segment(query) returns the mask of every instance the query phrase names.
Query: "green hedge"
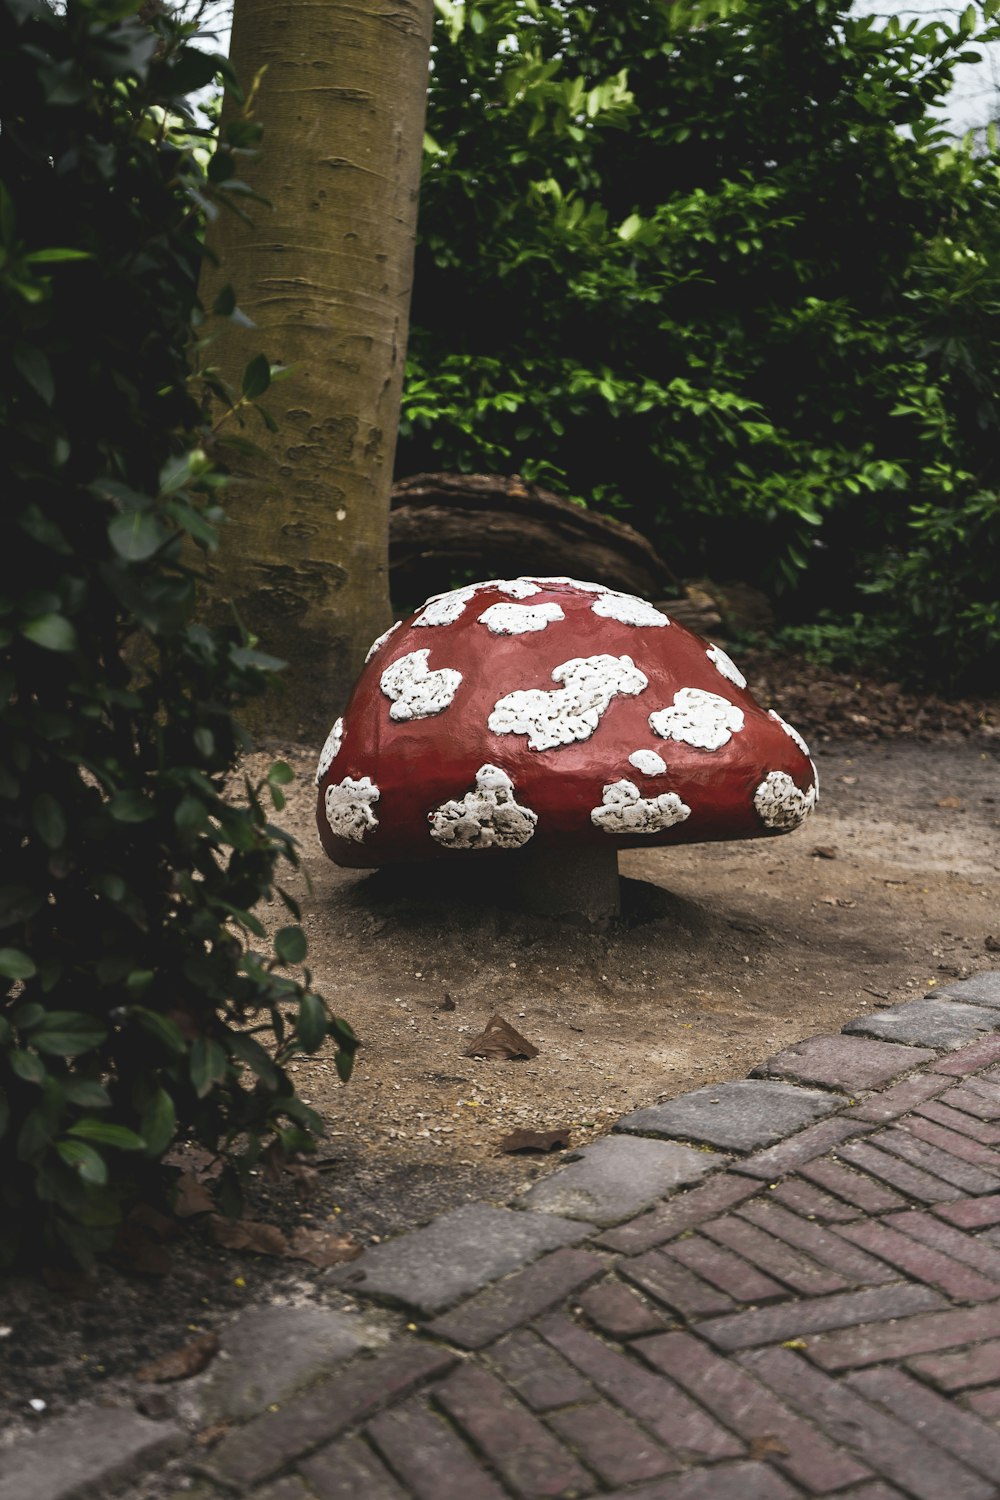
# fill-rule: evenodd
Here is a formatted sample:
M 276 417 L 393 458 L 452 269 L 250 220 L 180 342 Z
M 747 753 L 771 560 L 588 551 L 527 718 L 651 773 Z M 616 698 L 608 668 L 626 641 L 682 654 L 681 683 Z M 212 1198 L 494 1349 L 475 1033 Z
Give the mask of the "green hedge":
M 216 546 L 223 477 L 207 456 L 194 342 L 203 216 L 240 200 L 239 160 L 259 135 L 251 119 L 234 117 L 214 151 L 183 101 L 226 67 L 190 45 L 191 25 L 133 0 L 69 0 L 64 10 L 31 0 L 0 0 L 0 398 L 5 439 L 0 469 L 4 530 L 0 552 L 0 1159 L 0 1262 L 43 1251 L 87 1260 L 108 1244 L 135 1195 L 162 1191 L 161 1158 L 174 1139 L 190 1137 L 226 1155 L 225 1201 L 237 1201 L 241 1171 L 275 1138 L 286 1151 L 309 1146 L 322 1124 L 296 1094 L 283 1064 L 296 1051 L 313 1052 L 332 1036 L 341 1077 L 348 1077 L 356 1039 L 311 988 L 297 903 L 278 884 L 281 868 L 297 863 L 293 841 L 270 821 L 292 772 L 279 762 L 259 785 L 230 780 L 245 743 L 231 710 L 266 684 L 275 664 L 239 632 L 207 629 L 195 616 L 201 555 Z M 287 906 L 287 922 L 270 946 L 253 907 L 274 894 Z M 257 357 L 237 405 L 246 407 L 269 383 L 268 361 Z M 217 315 L 240 316 L 229 288 L 218 300 Z

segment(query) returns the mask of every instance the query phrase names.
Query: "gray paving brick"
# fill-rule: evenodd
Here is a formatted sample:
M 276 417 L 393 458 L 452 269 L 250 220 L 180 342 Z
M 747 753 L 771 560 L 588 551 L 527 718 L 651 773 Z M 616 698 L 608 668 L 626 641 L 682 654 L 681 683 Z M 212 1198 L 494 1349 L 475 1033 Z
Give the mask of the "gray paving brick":
M 328 1445 L 298 1466 L 310 1487 L 301 1500 L 363 1500 L 407 1500 L 405 1493 L 369 1446 L 361 1438 L 353 1437 Z M 259 1492 L 255 1492 L 254 1500 L 258 1500 Z
M 621 1263 L 619 1269 L 621 1274 L 655 1299 L 685 1317 L 694 1318 L 725 1312 L 734 1306 L 732 1299 L 717 1287 L 690 1271 L 663 1250 L 657 1249 Z
M 115 1496 L 126 1482 L 143 1473 L 183 1447 L 187 1438 L 174 1423 L 151 1421 L 124 1407 L 89 1407 L 49 1421 L 42 1431 L 3 1450 L 0 1460 L 0 1500 L 75 1500 L 79 1496 Z
M 327 1281 L 359 1295 L 371 1296 L 407 1306 L 426 1316 L 434 1315 L 553 1249 L 577 1243 L 587 1236 L 589 1225 L 548 1214 L 534 1214 L 472 1203 L 441 1215 L 426 1226 L 365 1250 L 358 1259 L 328 1275 Z
M 427 1332 L 467 1349 L 478 1349 L 553 1307 L 556 1303 L 605 1272 L 605 1262 L 599 1255 L 580 1249 L 565 1248 L 551 1253 L 522 1271 L 488 1288 L 429 1323 Z
M 729 1150 L 748 1152 L 768 1146 L 836 1109 L 839 1101 L 829 1095 L 777 1081 L 739 1080 L 701 1088 L 671 1101 L 634 1112 L 618 1122 L 615 1130 L 698 1141 Z
M 747 1181 L 728 1172 L 718 1174 L 699 1186 L 684 1192 L 653 1210 L 601 1235 L 596 1242 L 598 1246 L 631 1254 L 638 1253 L 662 1244 L 746 1199 L 760 1190 L 759 1183 Z
M 935 1072 L 925 1071 L 908 1078 L 881 1092 L 872 1095 L 849 1110 L 849 1115 L 853 1118 L 880 1123 L 898 1118 L 943 1092 L 948 1085 L 947 1080 Z
M 626 1485 L 678 1471 L 678 1461 L 648 1435 L 613 1407 L 602 1402 L 554 1413 L 548 1419 L 549 1425 L 573 1447 L 606 1484 Z
M 857 1017 L 843 1028 L 846 1034 L 866 1035 L 891 1041 L 944 1049 L 958 1048 L 980 1034 L 992 1031 L 999 1024 L 996 1013 L 987 1008 L 934 998 L 925 998 L 910 1001 Z
M 509 1487 L 524 1500 L 539 1500 L 543 1497 L 588 1494 L 594 1487 L 592 1479 L 567 1449 L 487 1371 L 472 1363 L 467 1363 L 433 1388 L 433 1397 L 502 1476 Z
M 801 1492 L 791 1486 L 767 1464 L 751 1462 L 720 1466 L 654 1482 L 638 1489 L 618 1490 L 605 1496 L 605 1500 L 798 1500 Z
M 665 1141 L 636 1137 L 608 1136 L 582 1149 L 570 1163 L 539 1180 L 515 1205 L 521 1208 L 585 1220 L 605 1228 L 631 1217 L 678 1188 L 693 1183 L 724 1161 L 716 1154 Z
M 691 1400 L 675 1383 L 653 1372 L 633 1358 L 620 1353 L 566 1319 L 553 1314 L 537 1325 L 543 1337 L 587 1376 L 602 1393 L 642 1423 L 659 1440 L 686 1462 L 715 1461 L 743 1455 L 744 1445 Z
M 980 1476 L 855 1391 L 809 1367 L 803 1359 L 784 1349 L 758 1350 L 739 1357 L 743 1365 L 812 1420 L 836 1442 L 860 1456 L 874 1470 L 920 1500 L 996 1500 L 994 1488 Z
M 719 1349 L 727 1351 L 807 1337 L 829 1330 L 837 1330 L 946 1309 L 948 1305 L 940 1294 L 925 1286 L 905 1283 L 897 1284 L 782 1304 L 720 1317 L 698 1324 L 698 1332 Z M 810 1349 L 815 1342 L 810 1337 Z
M 586 1290 L 579 1299 L 579 1305 L 588 1321 L 612 1339 L 623 1342 L 644 1334 L 665 1330 L 670 1320 L 634 1289 L 615 1280 L 609 1280 Z
M 480 1462 L 442 1416 L 430 1409 L 425 1399 L 417 1398 L 384 1412 L 369 1423 L 366 1433 L 384 1459 L 417 1500 L 495 1500 L 508 1500 L 503 1490 L 485 1471 Z M 362 1500 L 363 1490 L 356 1500 Z
M 333 1369 L 369 1342 L 360 1319 L 310 1304 L 299 1307 L 260 1306 L 246 1309 L 222 1332 L 220 1353 L 199 1385 L 198 1396 L 203 1424 L 248 1419 Z
M 972 1229 L 1000 1224 L 1000 1194 L 991 1195 L 938 1206 L 933 1210 L 935 1214 L 960 1227 Z
M 936 998 L 942 998 L 979 1005 L 1000 1008 L 1000 971 L 987 971 L 970 978 L 953 982 L 947 985 L 935 989 L 934 994 Z
M 592 1402 L 597 1399 L 596 1391 L 571 1364 L 530 1330 L 522 1330 L 505 1337 L 487 1351 L 487 1358 L 515 1393 L 535 1412 L 545 1412 L 579 1402 Z
M 989 1421 L 994 1422 L 1000 1421 L 1000 1385 L 995 1387 L 969 1391 L 964 1394 L 964 1401 L 968 1408 L 972 1410 Z
M 739 1160 L 733 1164 L 733 1171 L 747 1174 L 771 1183 L 811 1161 L 824 1155 L 848 1138 L 866 1134 L 872 1127 L 843 1113 L 818 1122 L 766 1149 Z
M 268 1412 L 229 1432 L 213 1452 L 206 1466 L 206 1472 L 232 1488 L 261 1483 L 345 1432 L 348 1428 L 403 1397 L 424 1382 L 447 1371 L 455 1363 L 455 1355 L 437 1346 L 400 1341 L 373 1358 L 358 1358 L 333 1379 L 327 1379 L 293 1397 L 276 1412 Z
M 875 1089 L 910 1072 L 936 1056 L 935 1051 L 840 1034 L 814 1036 L 782 1050 L 751 1071 L 750 1078 L 781 1078 L 808 1085 L 818 1085 L 852 1094 Z
M 814 1493 L 825 1494 L 870 1476 L 869 1468 L 838 1449 L 783 1402 L 734 1363 L 709 1350 L 699 1339 L 685 1333 L 671 1333 L 644 1339 L 634 1347 L 657 1370 L 671 1377 L 729 1428 L 749 1442 L 766 1436 L 776 1439 L 785 1452 L 775 1452 L 774 1463 Z
M 993 1339 L 956 1352 L 948 1352 L 919 1356 L 908 1361 L 909 1367 L 924 1379 L 949 1392 L 962 1391 L 973 1387 L 993 1385 L 1000 1380 L 1000 1340 Z
M 941 1304 L 941 1310 L 922 1313 L 912 1316 L 894 1315 L 894 1320 L 886 1321 L 886 1313 L 875 1314 L 877 1321 L 820 1335 L 808 1341 L 809 1359 L 830 1372 L 858 1368 L 926 1353 L 956 1348 L 984 1339 L 1000 1337 L 1000 1305 L 999 1301 L 955 1310 Z
M 1000 1480 L 1000 1434 L 976 1416 L 966 1412 L 899 1370 L 881 1369 L 863 1371 L 848 1378 L 848 1385 L 872 1402 L 879 1404 L 910 1427 L 984 1477 L 996 1481 Z

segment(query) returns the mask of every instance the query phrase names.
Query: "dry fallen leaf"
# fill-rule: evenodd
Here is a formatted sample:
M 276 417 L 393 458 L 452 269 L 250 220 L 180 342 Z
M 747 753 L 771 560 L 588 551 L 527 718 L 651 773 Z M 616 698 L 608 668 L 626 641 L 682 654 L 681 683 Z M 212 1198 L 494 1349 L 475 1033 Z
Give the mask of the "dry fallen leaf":
M 1000 937 L 992 935 L 987 935 L 984 941 L 984 945 L 987 950 L 993 952 L 1000 952 Z
M 811 852 L 814 857 L 830 860 L 836 859 L 838 857 L 836 849 L 831 846 L 815 846 Z
M 204 1370 L 219 1349 L 219 1339 L 215 1333 L 207 1333 L 183 1346 L 171 1351 L 136 1371 L 135 1380 L 145 1383 L 162 1383 L 190 1378 Z
M 765 1459 L 770 1455 L 785 1456 L 789 1455 L 789 1450 L 778 1438 L 770 1433 L 750 1439 L 748 1459 L 758 1461 Z
M 937 805 L 940 808 L 957 810 L 962 808 L 962 803 L 960 798 L 956 796 L 948 796 L 938 800 Z
M 853 899 L 840 897 L 826 896 L 819 899 L 822 904 L 826 904 L 843 908 L 850 908 L 856 906 L 857 902 Z
M 493 1014 L 482 1033 L 470 1042 L 462 1055 L 493 1060 L 531 1059 L 537 1056 L 539 1050 L 498 1014 Z
M 842 775 L 836 778 L 837 780 L 846 785 L 851 786 L 856 785 L 858 781 L 858 776 Z
M 203 1213 L 216 1211 L 216 1204 L 206 1189 L 191 1172 L 185 1172 L 178 1178 L 174 1192 L 174 1213 L 179 1218 L 187 1218 Z
M 172 1267 L 172 1260 L 168 1251 L 160 1244 L 154 1242 L 137 1223 L 126 1222 L 119 1227 L 110 1255 L 112 1262 L 124 1272 L 158 1277 L 167 1275 Z
M 522 1152 L 548 1152 L 559 1149 L 567 1149 L 570 1144 L 569 1132 L 565 1128 L 546 1131 L 537 1131 L 529 1129 L 518 1129 L 503 1137 L 499 1144 L 499 1150 L 506 1154 L 514 1154 Z
M 289 1258 L 305 1261 L 319 1268 L 325 1268 L 355 1259 L 361 1252 L 363 1247 L 350 1236 L 312 1229 L 300 1226 L 290 1236 L 285 1254 Z
M 198 1445 L 204 1447 L 211 1447 L 229 1431 L 230 1424 L 226 1422 L 218 1422 L 201 1429 L 196 1435 L 195 1440 Z
M 288 1243 L 282 1231 L 273 1225 L 253 1220 L 231 1220 L 214 1213 L 207 1221 L 210 1236 L 216 1244 L 228 1249 L 249 1251 L 272 1256 L 283 1256 L 287 1254 Z

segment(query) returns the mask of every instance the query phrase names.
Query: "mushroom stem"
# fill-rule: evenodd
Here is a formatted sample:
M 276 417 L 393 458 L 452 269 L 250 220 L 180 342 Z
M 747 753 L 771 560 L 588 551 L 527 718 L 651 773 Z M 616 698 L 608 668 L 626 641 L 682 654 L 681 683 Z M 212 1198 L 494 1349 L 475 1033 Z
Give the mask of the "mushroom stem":
M 494 875 L 498 890 L 504 890 L 504 903 L 533 914 L 555 917 L 581 926 L 606 927 L 621 911 L 617 850 L 609 839 L 607 846 L 589 845 L 559 849 L 526 847 L 494 862 Z

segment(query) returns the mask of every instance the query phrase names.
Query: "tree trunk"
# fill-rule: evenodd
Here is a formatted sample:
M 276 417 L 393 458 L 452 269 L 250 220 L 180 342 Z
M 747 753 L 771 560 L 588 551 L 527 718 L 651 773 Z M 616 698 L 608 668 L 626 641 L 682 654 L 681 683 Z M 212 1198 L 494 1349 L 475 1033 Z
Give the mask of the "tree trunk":
M 230 56 L 246 91 L 262 71 L 253 111 L 264 127 L 261 157 L 246 168 L 245 180 L 273 206 L 250 203 L 252 227 L 227 212 L 212 227 L 209 244 L 221 263 L 202 299 L 208 308 L 217 289 L 230 282 L 255 329 L 222 322 L 209 359 L 237 391 L 243 366 L 258 352 L 294 370 L 263 397 L 280 430 L 269 435 L 251 412 L 249 434 L 262 452 L 230 462 L 233 481 L 225 496 L 230 520 L 213 571 L 213 606 L 234 606 L 266 650 L 288 661 L 279 701 L 266 704 L 254 727 L 325 731 L 341 707 L 372 639 L 389 624 L 387 539 L 389 500 L 408 327 L 433 0 L 375 0 L 364 7 L 338 0 L 236 0 Z

